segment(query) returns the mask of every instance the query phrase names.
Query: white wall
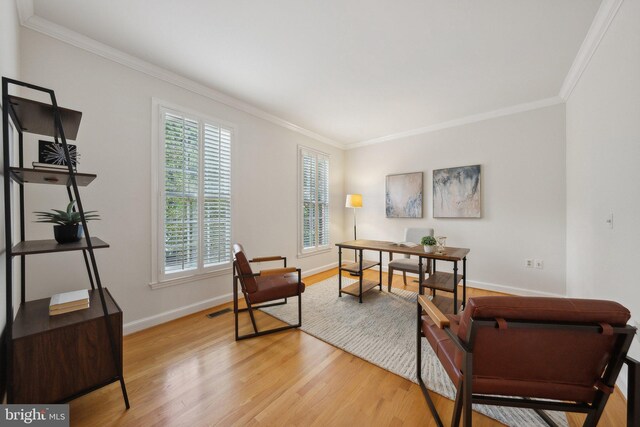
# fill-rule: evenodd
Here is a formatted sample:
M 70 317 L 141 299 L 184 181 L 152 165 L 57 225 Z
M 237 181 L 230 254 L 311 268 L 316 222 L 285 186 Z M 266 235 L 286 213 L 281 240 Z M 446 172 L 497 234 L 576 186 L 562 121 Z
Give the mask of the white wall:
M 21 64 L 23 80 L 55 89 L 60 104 L 84 112 L 77 143 L 81 156 L 79 170 L 98 173 L 97 181 L 80 190 L 85 208 L 100 211 L 102 220 L 90 224 L 92 233 L 111 244 L 112 248 L 96 251 L 102 282 L 110 289 L 123 309 L 130 330 L 185 314 L 184 307 L 203 308 L 229 300 L 232 282 L 230 274 L 203 281 L 153 290 L 148 285 L 151 279 L 151 112 L 152 96 L 236 124 L 238 132 L 233 162 L 234 175 L 233 190 L 234 203 L 233 224 L 234 240 L 244 243 L 249 256 L 281 254 L 289 257 L 289 263 L 307 271 L 337 262 L 336 251 L 296 260 L 297 200 L 297 144 L 303 144 L 331 154 L 331 242 L 341 241 L 343 225 L 343 152 L 299 134 L 108 60 L 27 29 L 22 29 L 22 49 Z M 28 299 L 43 298 L 59 292 L 88 285 L 81 253 L 28 257 Z M 65 206 L 65 187 L 29 186 L 25 206 L 29 221 L 33 219 L 32 211 Z M 52 238 L 51 225 L 28 223 L 27 239 Z M 25 155 L 30 162 L 36 157 L 36 143 L 27 144 Z M 157 316 L 178 309 L 170 316 Z
M 0 4 L 0 76 L 15 78 L 19 78 L 19 24 L 15 1 L 2 1 Z M 2 225 L 0 225 L 0 283 L 6 283 L 6 272 L 4 216 L 4 209 L 0 209 L 0 220 Z M 0 336 L 3 332 L 6 324 L 5 297 L 5 285 L 0 288 Z M 3 161 L 3 156 L 0 149 L 0 178 L 4 180 Z M 0 345 L 0 366 L 4 366 L 4 347 Z M 0 381 L 0 402 L 4 390 L 3 381 Z M 4 199 L 4 186 L 0 187 L 0 198 Z M 4 378 L 4 369 L 0 369 L 0 379 Z M 2 134 L 2 125 L 0 119 L 0 134 Z M 0 104 L 0 109 L 4 107 Z
M 636 320 L 640 320 L 640 288 L 638 284 L 636 263 L 640 257 L 640 186 L 638 176 L 638 163 L 640 159 L 640 25 L 640 2 L 627 0 L 623 3 L 567 103 L 567 287 L 569 296 L 592 298 L 606 298 L 618 301 L 629 309 Z M 636 338 L 632 347 L 632 355 L 640 359 L 640 344 Z M 611 230 L 604 221 L 611 212 L 614 216 Z
M 565 114 L 563 104 L 541 109 L 350 150 L 346 153 L 345 192 L 363 193 L 364 208 L 358 210 L 358 237 L 365 239 L 402 240 L 404 227 L 417 226 L 434 227 L 436 235 L 447 235 L 447 245 L 471 248 L 468 258 L 468 276 L 473 286 L 524 294 L 565 294 Z M 434 219 L 432 215 L 432 171 L 436 169 L 481 163 L 482 219 Z M 390 174 L 424 171 L 423 219 L 389 219 L 385 217 L 385 175 Z M 544 269 L 529 269 L 524 267 L 525 258 L 544 259 Z M 352 235 L 351 218 L 345 217 L 345 235 Z

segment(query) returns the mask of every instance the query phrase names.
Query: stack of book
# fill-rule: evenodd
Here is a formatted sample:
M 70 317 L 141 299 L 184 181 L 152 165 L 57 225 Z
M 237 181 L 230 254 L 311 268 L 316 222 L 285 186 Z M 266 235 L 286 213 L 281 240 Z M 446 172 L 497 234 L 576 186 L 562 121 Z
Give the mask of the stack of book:
M 68 172 L 68 166 L 66 165 L 62 165 L 52 164 L 37 162 L 32 162 L 32 165 L 34 169 L 46 170 L 57 171 Z M 74 171 L 76 171 L 76 168 L 74 167 Z
M 80 290 L 53 295 L 50 300 L 49 313 L 52 316 L 89 308 L 90 304 L 88 290 L 84 289 L 85 290 Z

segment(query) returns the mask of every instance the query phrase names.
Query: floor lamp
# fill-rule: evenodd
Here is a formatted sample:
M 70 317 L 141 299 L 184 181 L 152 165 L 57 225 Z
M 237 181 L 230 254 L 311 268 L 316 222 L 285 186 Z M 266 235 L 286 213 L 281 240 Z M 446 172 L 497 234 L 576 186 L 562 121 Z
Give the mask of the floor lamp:
M 357 240 L 357 236 L 356 213 L 356 209 L 362 207 L 362 194 L 348 194 L 346 197 L 345 207 L 349 208 L 353 208 L 353 222 L 354 236 L 354 240 Z M 355 250 L 355 262 L 358 262 L 357 250 Z M 352 275 L 358 275 L 353 273 L 352 273 Z

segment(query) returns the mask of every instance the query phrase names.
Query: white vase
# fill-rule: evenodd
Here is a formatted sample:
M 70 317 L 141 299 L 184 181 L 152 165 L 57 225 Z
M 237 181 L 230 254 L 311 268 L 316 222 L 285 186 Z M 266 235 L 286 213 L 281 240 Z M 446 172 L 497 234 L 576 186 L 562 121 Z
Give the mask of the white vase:
M 435 252 L 435 245 L 430 246 L 428 245 L 424 245 L 424 252 L 427 253 L 431 253 Z

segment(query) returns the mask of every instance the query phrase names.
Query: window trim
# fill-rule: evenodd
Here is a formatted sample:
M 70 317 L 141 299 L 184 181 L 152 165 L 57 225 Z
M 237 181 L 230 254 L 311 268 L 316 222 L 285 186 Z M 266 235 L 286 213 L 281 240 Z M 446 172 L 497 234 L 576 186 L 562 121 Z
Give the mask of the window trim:
M 232 261 L 207 267 L 201 266 L 201 259 L 197 269 L 167 274 L 163 271 L 164 248 L 161 237 L 164 233 L 164 194 L 161 179 L 164 175 L 164 125 L 163 113 L 167 111 L 182 115 L 198 121 L 200 130 L 202 133 L 203 122 L 226 127 L 232 131 L 231 155 L 231 181 L 232 185 L 231 198 L 231 241 L 234 242 L 234 224 L 235 200 L 233 188 L 236 173 L 235 168 L 236 149 L 238 138 L 238 130 L 235 124 L 200 112 L 153 97 L 151 101 L 151 120 L 152 124 L 151 147 L 151 279 L 149 286 L 154 289 L 189 283 L 220 275 L 231 274 L 232 270 Z M 203 237 L 201 232 L 199 238 L 201 247 Z M 202 165 L 204 157 L 200 156 L 200 164 Z M 203 191 L 202 187 L 199 192 Z
M 329 242 L 325 245 L 319 245 L 305 250 L 303 240 L 304 235 L 303 230 L 304 221 L 303 214 L 303 170 L 302 157 L 305 152 L 309 152 L 327 158 L 329 163 L 329 178 L 331 175 L 331 155 L 308 146 L 298 145 L 297 156 L 297 172 L 298 176 L 297 195 L 297 241 L 296 245 L 297 249 L 297 257 L 302 258 L 331 251 L 331 235 L 330 231 L 331 223 L 329 220 Z M 328 204 L 329 218 L 331 217 L 331 213 L 330 178 L 327 183 L 329 200 Z M 316 226 L 316 236 L 318 232 Z

